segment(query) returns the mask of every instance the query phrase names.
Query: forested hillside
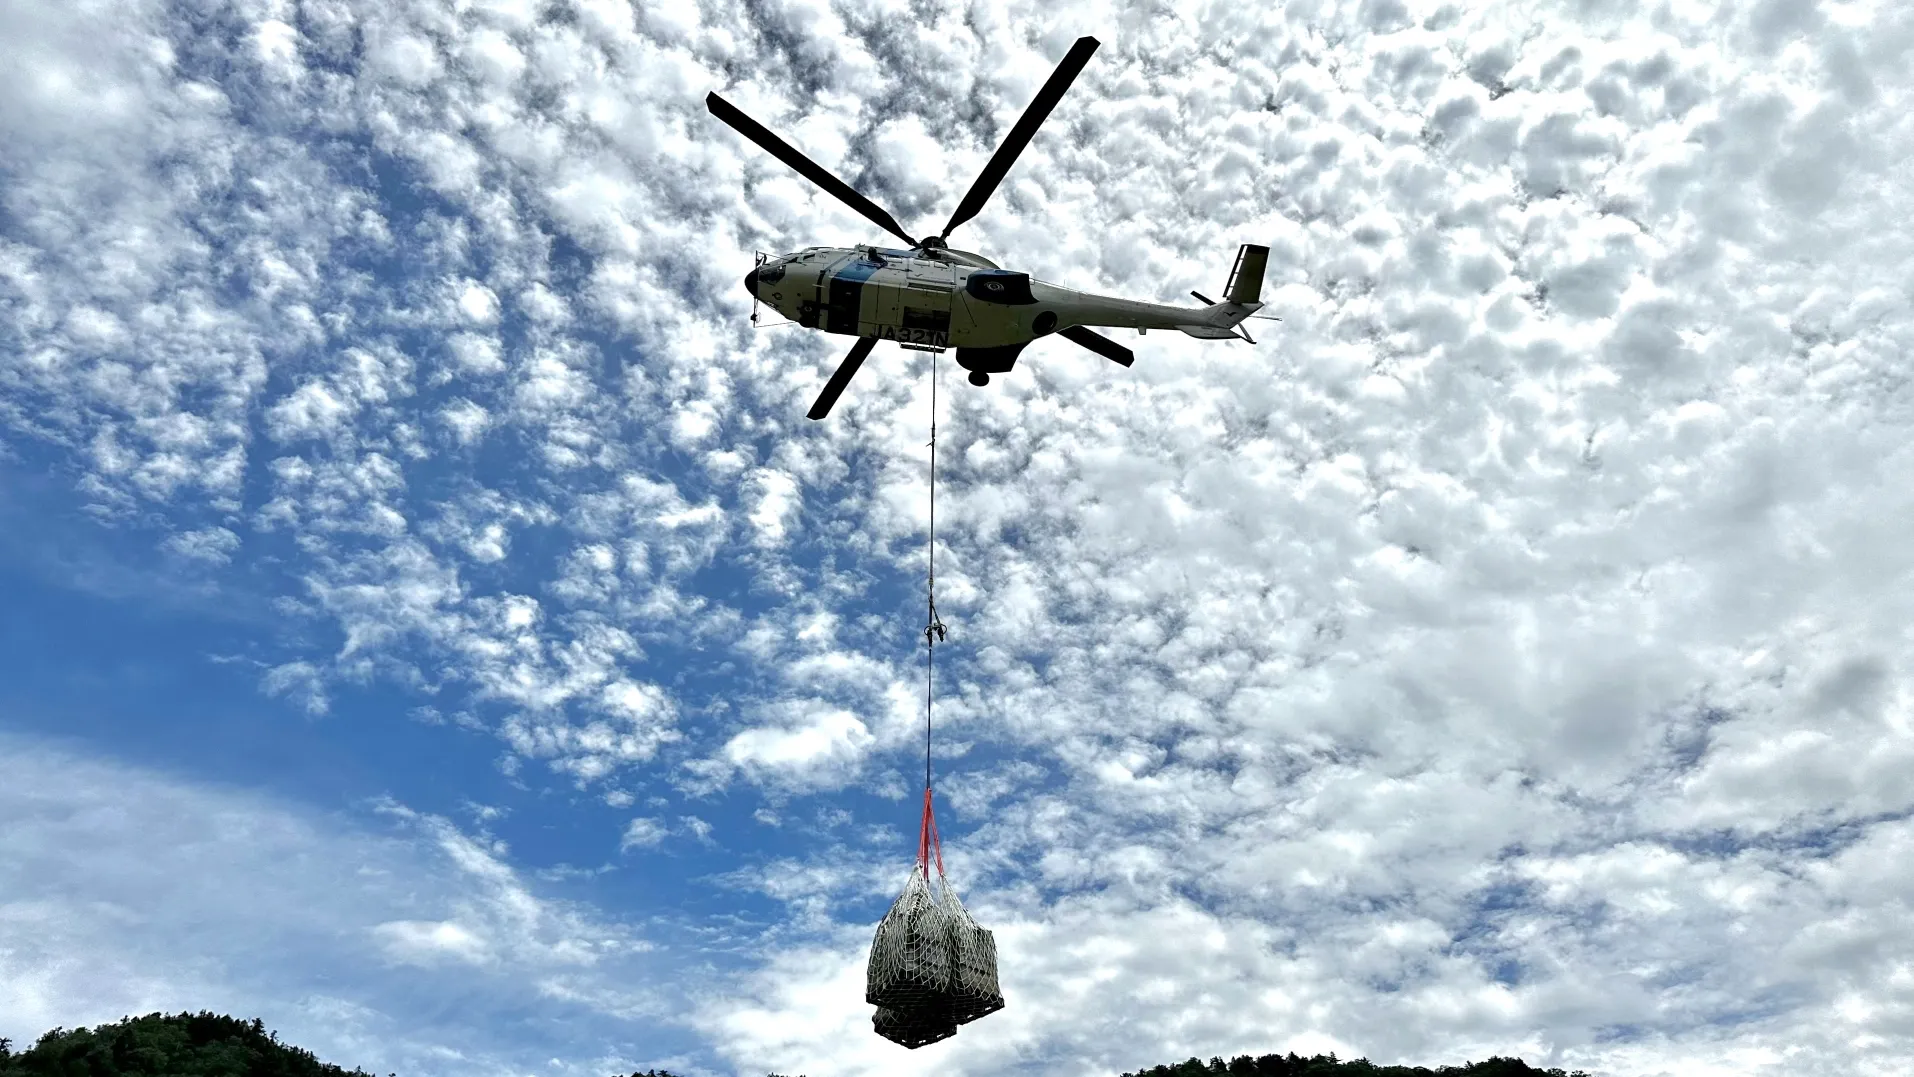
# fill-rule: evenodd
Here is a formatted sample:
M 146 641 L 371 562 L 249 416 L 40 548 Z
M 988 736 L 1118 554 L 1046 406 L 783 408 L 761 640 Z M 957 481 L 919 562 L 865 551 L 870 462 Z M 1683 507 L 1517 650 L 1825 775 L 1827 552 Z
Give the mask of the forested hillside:
M 318 1060 L 312 1052 L 280 1042 L 261 1022 L 203 1012 L 171 1015 L 155 1013 L 89 1029 L 54 1029 L 44 1035 L 29 1049 L 15 1053 L 9 1040 L 0 1039 L 0 1077 L 374 1077 L 360 1069 L 347 1070 Z M 1558 1069 L 1535 1069 L 1518 1059 L 1494 1058 L 1465 1065 L 1436 1068 L 1374 1065 L 1366 1060 L 1340 1061 L 1333 1055 L 1303 1057 L 1291 1054 L 1188 1061 L 1139 1070 L 1121 1077 L 1478 1077 L 1591 1077 L 1579 1071 L 1569 1075 Z M 665 1071 L 647 1070 L 628 1077 L 675 1077 Z
M 276 1034 L 266 1032 L 263 1023 L 203 1012 L 168 1015 L 155 1013 L 89 1029 L 55 1029 L 43 1035 L 32 1048 L 15 1054 L 9 1041 L 0 1038 L 0 1077 L 235 1077 L 372 1077 L 359 1069 L 348 1070 L 318 1061 L 311 1052 L 278 1041 Z

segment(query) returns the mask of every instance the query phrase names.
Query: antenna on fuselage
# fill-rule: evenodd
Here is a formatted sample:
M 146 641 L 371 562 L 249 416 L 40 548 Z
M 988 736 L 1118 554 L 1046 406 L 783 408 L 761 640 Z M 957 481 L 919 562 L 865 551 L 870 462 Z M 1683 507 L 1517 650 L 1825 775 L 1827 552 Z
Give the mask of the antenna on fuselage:
M 759 325 L 759 307 L 760 301 L 754 287 L 751 291 L 753 301 L 750 320 L 755 330 Z M 754 251 L 754 274 L 764 266 L 767 260 L 766 254 L 761 251 Z

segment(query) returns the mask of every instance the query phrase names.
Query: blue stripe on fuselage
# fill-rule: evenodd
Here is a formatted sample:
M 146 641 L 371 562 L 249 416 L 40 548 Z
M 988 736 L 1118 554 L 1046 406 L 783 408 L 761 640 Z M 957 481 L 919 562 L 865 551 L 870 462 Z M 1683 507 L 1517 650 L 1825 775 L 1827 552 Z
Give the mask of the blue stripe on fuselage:
M 856 283 L 860 284 L 868 280 L 878 269 L 882 268 L 882 263 L 873 261 L 857 260 L 837 270 L 832 276 L 833 281 L 839 281 L 847 284 Z

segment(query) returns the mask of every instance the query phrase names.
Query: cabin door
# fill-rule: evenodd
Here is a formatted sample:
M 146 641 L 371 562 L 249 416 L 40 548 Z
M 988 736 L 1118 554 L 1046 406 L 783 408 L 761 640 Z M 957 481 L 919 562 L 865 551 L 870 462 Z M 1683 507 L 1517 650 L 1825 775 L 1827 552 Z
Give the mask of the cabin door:
M 894 339 L 906 345 L 941 349 L 949 346 L 953 273 L 950 264 L 915 257 L 909 263 Z

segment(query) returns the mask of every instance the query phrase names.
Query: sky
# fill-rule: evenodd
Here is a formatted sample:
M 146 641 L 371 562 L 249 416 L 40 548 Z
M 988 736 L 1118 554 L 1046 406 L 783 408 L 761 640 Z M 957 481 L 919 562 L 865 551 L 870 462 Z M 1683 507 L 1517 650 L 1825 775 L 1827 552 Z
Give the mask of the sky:
M 1914 503 L 1914 7 L 1893 1 L 1145 4 L 849 0 L 0 2 L 0 1029 L 14 1040 L 159 1009 L 252 1015 L 329 1062 L 410 1076 L 605 1075 L 657 1066 L 688 1076 L 1107 1075 L 1189 1057 L 1292 1051 L 1434 1066 L 1500 1054 L 1609 1076 L 1907 1073 L 1914 1068 L 1914 688 L 1909 682 Z M 827 422 L 802 417 L 847 341 L 791 327 L 754 329 L 741 281 L 756 253 L 888 239 L 705 112 L 715 89 L 926 235 L 938 227 L 1072 40 L 1104 43 L 987 207 L 952 242 L 1065 287 L 1167 303 L 1221 288 L 1240 242 L 1272 248 L 1256 345 L 1111 331 L 1137 358 L 1128 371 L 1061 341 L 1040 342 L 984 390 L 939 362 L 937 802 L 951 882 L 998 942 L 1007 1008 L 913 1054 L 872 1035 L 862 982 L 871 933 L 912 866 L 922 750 L 931 359 L 881 345 Z

